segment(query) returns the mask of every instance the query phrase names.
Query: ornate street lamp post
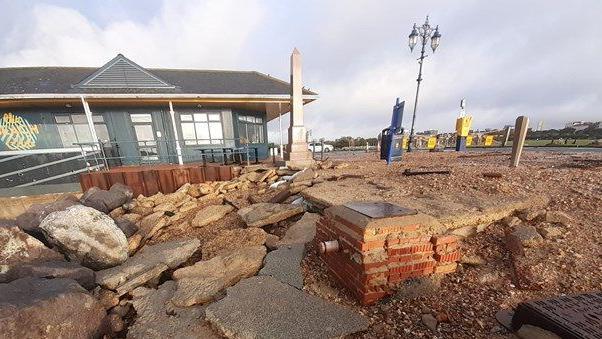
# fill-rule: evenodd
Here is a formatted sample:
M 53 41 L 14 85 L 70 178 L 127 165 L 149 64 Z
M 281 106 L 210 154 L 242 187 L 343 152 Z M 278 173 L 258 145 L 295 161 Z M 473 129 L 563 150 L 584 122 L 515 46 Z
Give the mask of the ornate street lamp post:
M 421 37 L 421 56 L 417 59 L 419 63 L 419 72 L 417 80 L 417 86 L 410 134 L 408 142 L 408 151 L 411 151 L 414 133 L 414 129 L 420 84 L 422 80 L 422 69 L 424 60 L 427 56 L 425 53 L 425 46 L 430 38 L 433 54 L 439 45 L 441 35 L 438 29 L 438 25 L 433 29 L 430 25 L 428 15 L 424 24 L 418 27 L 414 23 L 413 29 L 409 37 L 409 45 L 411 53 Z

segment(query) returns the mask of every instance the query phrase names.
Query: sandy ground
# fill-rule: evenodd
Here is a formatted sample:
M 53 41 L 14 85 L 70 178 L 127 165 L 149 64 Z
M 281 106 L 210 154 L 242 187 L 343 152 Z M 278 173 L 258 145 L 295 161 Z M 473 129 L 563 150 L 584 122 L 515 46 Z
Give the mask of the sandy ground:
M 323 174 L 361 174 L 378 188 L 378 194 L 384 200 L 399 196 L 425 196 L 443 193 L 451 199 L 463 195 L 488 196 L 524 194 L 534 198 L 546 196 L 551 200 L 546 209 L 566 212 L 573 220 L 563 228 L 562 237 L 555 239 L 546 239 L 542 245 L 527 254 L 538 287 L 527 290 L 519 289 L 514 282 L 509 252 L 505 248 L 504 235 L 509 228 L 500 222 L 492 223 L 484 231 L 463 241 L 463 252 L 468 256 L 478 256 L 485 261 L 479 265 L 462 264 L 457 271 L 432 284 L 421 283 L 422 289 L 400 287 L 399 292 L 373 306 L 361 307 L 343 290 L 333 284 L 314 249 L 310 249 L 304 263 L 305 289 L 312 293 L 356 309 L 373 320 L 369 331 L 353 336 L 361 338 L 414 337 L 437 338 L 477 338 L 508 337 L 508 333 L 495 321 L 495 313 L 501 309 L 512 307 L 525 300 L 591 291 L 602 290 L 602 153 L 581 153 L 575 154 L 525 151 L 519 168 L 509 168 L 509 153 L 408 153 L 403 160 L 388 167 L 372 153 L 339 158 L 351 165 L 341 170 L 324 170 Z M 402 176 L 403 169 L 418 167 L 449 168 L 453 173 L 447 175 Z M 423 313 L 431 313 L 440 320 L 436 332 L 427 329 L 421 320 Z M 341 194 L 353 194 L 353 186 L 345 187 L 345 180 L 341 180 Z M 484 178 L 483 172 L 501 173 L 502 178 Z M 579 159 L 594 159 L 597 163 L 580 161 Z M 530 223 L 539 227 L 538 222 Z

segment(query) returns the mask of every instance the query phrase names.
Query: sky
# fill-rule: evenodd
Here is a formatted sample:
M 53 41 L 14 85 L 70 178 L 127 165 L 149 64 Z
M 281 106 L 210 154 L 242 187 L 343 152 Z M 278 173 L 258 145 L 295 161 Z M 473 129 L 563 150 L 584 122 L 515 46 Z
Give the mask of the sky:
M 499 128 L 514 121 L 519 114 L 529 116 L 532 126 L 543 120 L 544 128 L 562 128 L 566 121 L 602 121 L 602 0 L 488 1 L 466 0 L 414 1 L 385 0 L 297 1 L 278 0 L 140 1 L 116 0 L 58 1 L 0 0 L 0 67 L 27 66 L 100 66 L 120 52 L 144 67 L 255 70 L 286 80 L 289 76 L 289 56 L 295 46 L 303 55 L 303 79 L 305 86 L 319 94 L 319 99 L 305 107 L 305 124 L 315 138 L 333 139 L 342 136 L 374 137 L 389 124 L 395 97 L 405 100 L 404 128 L 409 129 L 415 96 L 419 51 L 410 52 L 407 42 L 413 23 L 422 24 L 426 15 L 430 15 L 430 24 L 439 26 L 443 38 L 435 54 L 428 50 L 417 108 L 416 130 L 453 131 L 461 98 L 467 99 L 467 113 L 473 116 L 473 129 Z M 278 122 L 273 121 L 269 123 L 269 139 L 278 140 Z

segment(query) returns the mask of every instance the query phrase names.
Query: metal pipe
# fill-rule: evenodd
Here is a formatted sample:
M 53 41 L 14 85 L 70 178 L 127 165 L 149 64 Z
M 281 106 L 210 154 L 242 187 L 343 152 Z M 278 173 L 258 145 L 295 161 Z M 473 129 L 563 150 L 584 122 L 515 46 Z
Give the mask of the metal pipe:
M 340 245 L 338 240 L 330 240 L 328 241 L 324 241 L 319 243 L 319 250 L 321 254 L 338 252 L 340 249 Z

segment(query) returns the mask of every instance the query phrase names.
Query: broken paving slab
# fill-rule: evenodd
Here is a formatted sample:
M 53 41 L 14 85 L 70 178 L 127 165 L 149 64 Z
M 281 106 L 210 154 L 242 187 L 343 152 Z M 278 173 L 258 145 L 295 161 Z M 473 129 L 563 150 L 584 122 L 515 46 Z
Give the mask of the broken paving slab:
M 258 276 L 243 280 L 236 285 L 227 289 L 227 296 L 221 300 L 210 305 L 206 309 L 206 318 L 213 326 L 221 331 L 227 338 L 315 338 L 340 337 L 367 329 L 369 325 L 369 319 L 353 311 L 304 292 L 268 276 Z
M 316 232 L 316 224 L 320 216 L 316 213 L 305 213 L 302 218 L 289 228 L 286 232 L 284 236 L 279 243 L 279 245 L 305 244 L 313 240 L 315 236 Z
M 492 223 L 512 214 L 518 210 L 529 208 L 540 209 L 549 203 L 549 197 L 539 194 L 527 194 L 513 193 L 492 195 L 485 192 L 473 190 L 451 197 L 445 192 L 433 193 L 420 195 L 398 196 L 391 197 L 387 202 L 415 210 L 419 212 L 436 218 L 445 228 L 450 230 L 466 226 L 475 226 Z M 326 208 L 331 206 L 342 205 L 355 201 L 382 201 L 380 189 L 365 180 L 356 178 L 351 178 L 344 181 L 329 181 L 307 188 L 300 193 L 307 201 L 313 205 Z
M 267 254 L 264 261 L 264 267 L 259 271 L 259 275 L 266 276 L 271 276 L 279 281 L 299 289 L 303 289 L 303 275 L 301 271 L 301 262 L 305 253 L 305 243 L 291 245 L 281 246 L 278 249 Z
M 128 328 L 127 338 L 199 338 L 208 339 L 219 338 L 204 320 L 204 306 L 180 307 L 174 306 L 171 302 L 175 289 L 176 282 L 172 281 L 167 281 L 156 290 L 151 288 L 139 287 L 132 292 L 133 296 L 132 303 L 136 311 L 137 316 L 133 325 Z
M 247 225 L 249 227 L 262 227 L 268 225 L 273 224 L 304 212 L 303 206 L 297 205 L 283 204 L 271 203 L 257 203 L 239 210 L 237 212 Z
M 114 267 L 96 272 L 96 282 L 103 287 L 112 290 L 117 290 L 120 295 L 124 294 L 143 284 L 159 275 L 166 270 L 171 268 L 175 268 L 187 260 L 200 246 L 200 241 L 197 239 L 187 239 L 185 240 L 176 240 L 149 246 L 145 246 L 142 250 L 119 266 Z

